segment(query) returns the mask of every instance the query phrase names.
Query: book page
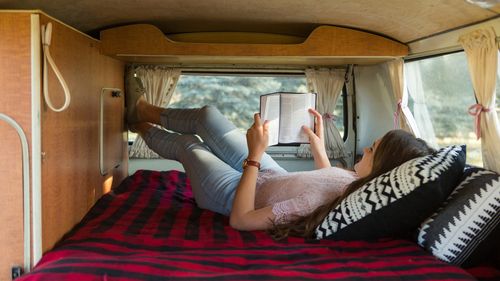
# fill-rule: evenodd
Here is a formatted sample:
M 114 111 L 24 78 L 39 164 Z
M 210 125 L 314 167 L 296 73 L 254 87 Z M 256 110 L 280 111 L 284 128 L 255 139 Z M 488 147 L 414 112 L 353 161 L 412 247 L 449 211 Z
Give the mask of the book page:
M 278 144 L 279 134 L 280 112 L 279 113 L 280 108 L 279 104 L 280 104 L 280 95 L 264 95 L 260 97 L 261 104 L 260 107 L 260 114 L 262 122 L 269 119 L 269 146 Z
M 302 130 L 302 126 L 305 125 L 314 130 L 314 116 L 308 112 L 308 108 L 315 108 L 315 94 L 287 94 L 285 93 L 281 95 L 281 117 L 279 143 L 309 143 L 309 139 L 306 133 Z

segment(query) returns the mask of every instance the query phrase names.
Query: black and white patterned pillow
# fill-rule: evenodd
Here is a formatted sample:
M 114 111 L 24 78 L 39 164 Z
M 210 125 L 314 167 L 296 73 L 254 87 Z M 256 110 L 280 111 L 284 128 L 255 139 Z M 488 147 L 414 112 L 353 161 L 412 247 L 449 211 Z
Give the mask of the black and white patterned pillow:
M 449 146 L 430 155 L 413 159 L 404 163 L 398 167 L 370 181 L 344 199 L 341 203 L 330 212 L 316 229 L 315 233 L 318 240 L 326 238 L 344 240 L 365 239 L 375 239 L 385 237 L 395 237 L 408 234 L 418 228 L 421 222 L 432 214 L 448 196 L 457 184 L 463 171 L 465 163 L 465 146 Z
M 418 244 L 440 259 L 453 264 L 466 266 L 472 265 L 476 262 L 484 262 L 491 252 L 498 254 L 500 242 L 499 232 L 500 212 L 500 175 L 494 172 L 480 168 L 475 167 L 466 169 L 461 182 L 444 203 L 439 210 L 422 223 L 418 233 Z

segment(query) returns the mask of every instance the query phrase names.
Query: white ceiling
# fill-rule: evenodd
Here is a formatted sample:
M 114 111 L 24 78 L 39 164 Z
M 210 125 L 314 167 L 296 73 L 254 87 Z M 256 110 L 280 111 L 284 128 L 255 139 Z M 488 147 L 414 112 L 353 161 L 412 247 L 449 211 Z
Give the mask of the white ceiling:
M 305 37 L 318 25 L 331 25 L 351 27 L 384 35 L 404 43 L 410 42 L 439 33 L 500 16 L 500 4 L 487 9 L 471 4 L 464 0 L 245 0 L 80 0 L 76 1 L 60 0 L 0 0 L 0 9 L 39 9 L 56 18 L 86 33 L 98 37 L 99 31 L 106 28 L 134 23 L 147 23 L 154 24 L 167 34 L 193 32 L 221 31 L 263 32 L 285 34 Z

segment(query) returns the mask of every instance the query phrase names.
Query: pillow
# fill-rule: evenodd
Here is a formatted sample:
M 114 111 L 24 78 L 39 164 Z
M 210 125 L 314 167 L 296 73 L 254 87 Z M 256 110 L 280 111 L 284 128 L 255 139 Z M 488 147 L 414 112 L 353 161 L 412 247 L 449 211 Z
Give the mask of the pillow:
M 474 167 L 466 170 L 460 184 L 456 188 L 450 195 L 439 210 L 422 223 L 418 233 L 418 244 L 423 247 L 441 260 L 457 265 L 470 266 L 488 257 L 491 252 L 498 254 L 500 239 L 499 233 L 500 211 L 500 174 L 480 168 Z
M 409 160 L 398 167 L 373 179 L 348 196 L 324 218 L 323 222 L 316 228 L 316 239 L 326 238 L 344 240 L 361 240 L 376 239 L 384 237 L 397 237 L 417 229 L 421 222 L 432 214 L 448 196 L 457 184 L 463 171 L 465 163 L 465 146 L 449 146 L 429 155 Z

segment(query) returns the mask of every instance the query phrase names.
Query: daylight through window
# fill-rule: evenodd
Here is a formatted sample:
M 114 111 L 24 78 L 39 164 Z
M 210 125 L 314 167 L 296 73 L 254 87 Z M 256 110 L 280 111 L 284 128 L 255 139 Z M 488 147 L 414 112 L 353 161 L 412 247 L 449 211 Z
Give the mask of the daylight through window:
M 429 142 L 440 147 L 455 144 L 467 144 L 467 163 L 482 167 L 481 142 L 477 140 L 474 131 L 474 118 L 468 114 L 468 108 L 476 103 L 464 52 L 455 53 L 406 63 L 405 68 L 409 94 L 410 95 L 409 106 L 412 111 L 424 139 Z

